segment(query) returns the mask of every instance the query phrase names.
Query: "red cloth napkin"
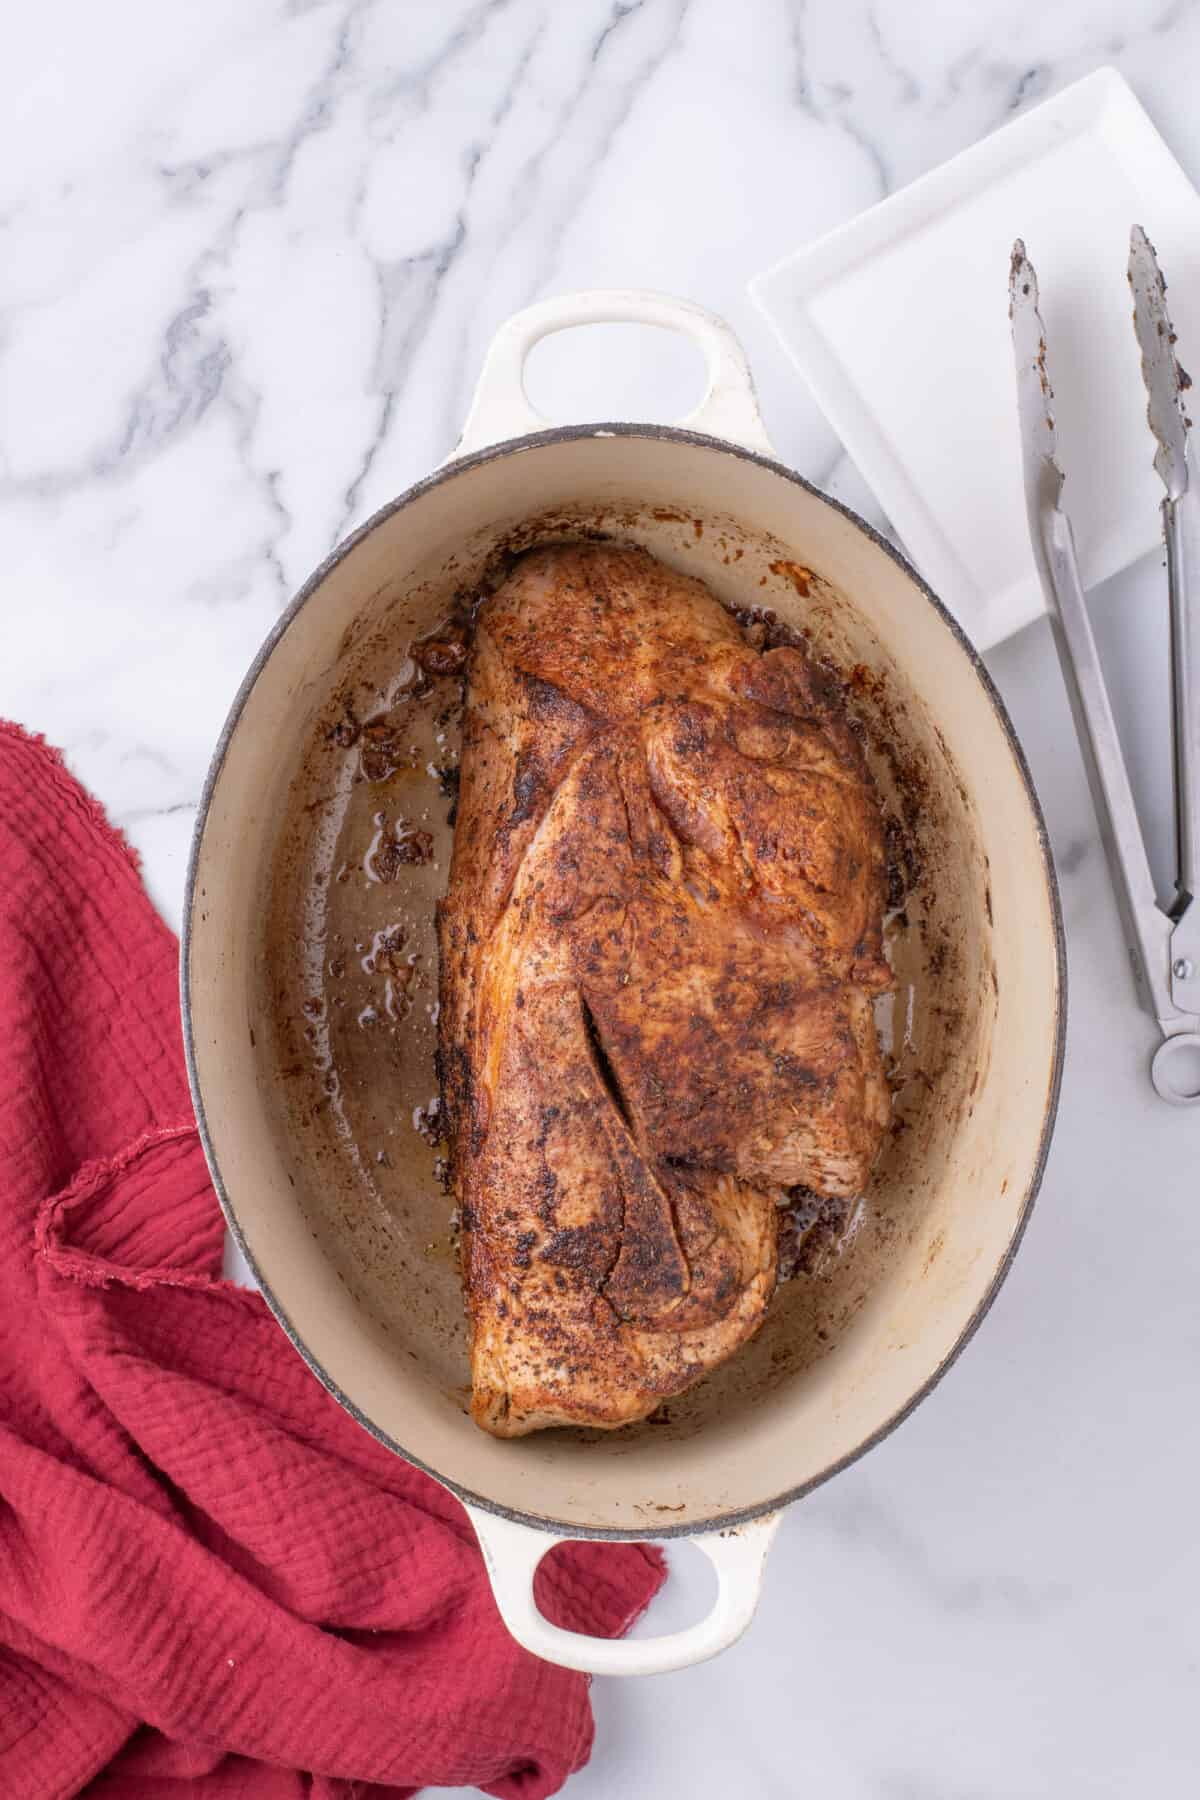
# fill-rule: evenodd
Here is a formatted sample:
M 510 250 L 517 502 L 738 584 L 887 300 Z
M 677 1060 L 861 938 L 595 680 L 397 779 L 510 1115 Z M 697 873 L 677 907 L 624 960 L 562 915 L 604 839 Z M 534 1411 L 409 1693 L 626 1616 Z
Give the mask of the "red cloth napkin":
M 222 1223 L 193 1123 L 181 1051 L 175 940 L 149 904 L 130 851 L 48 747 L 0 723 L 0 1794 L 18 1800 L 87 1795 L 161 1800 L 183 1794 L 243 1800 L 382 1800 L 427 1785 L 479 1785 L 499 1796 L 549 1796 L 588 1758 L 593 1734 L 586 1680 L 519 1650 L 500 1623 L 466 1516 L 446 1491 L 374 1442 L 328 1396 L 289 1345 L 260 1298 L 221 1280 Z M 603 1635 L 625 1630 L 663 1580 L 658 1553 L 639 1546 L 576 1545 L 552 1554 L 539 1577 L 542 1607 L 562 1622 Z

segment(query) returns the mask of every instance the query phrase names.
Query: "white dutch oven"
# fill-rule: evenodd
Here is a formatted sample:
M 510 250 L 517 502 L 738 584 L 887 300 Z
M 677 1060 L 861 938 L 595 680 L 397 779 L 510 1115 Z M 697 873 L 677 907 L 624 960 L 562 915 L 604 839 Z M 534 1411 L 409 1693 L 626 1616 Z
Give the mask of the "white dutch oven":
M 750 1622 L 780 1509 L 855 1459 L 901 1420 L 944 1372 L 986 1312 L 1019 1241 L 1046 1157 L 1058 1093 L 1066 1005 L 1060 917 L 1044 827 L 1014 732 L 981 664 L 946 612 L 901 557 L 860 521 L 772 459 L 741 347 L 718 318 L 665 296 L 613 291 L 539 304 L 506 323 L 492 343 L 456 456 L 348 539 L 302 589 L 249 672 L 219 744 L 201 807 L 189 876 L 183 956 L 184 1011 L 193 1097 L 211 1168 L 229 1222 L 282 1325 L 320 1378 L 375 1436 L 435 1476 L 467 1504 L 508 1629 L 540 1657 L 585 1670 L 624 1675 L 680 1668 L 727 1647 Z M 596 530 L 637 541 L 704 580 L 733 605 L 770 605 L 846 672 L 871 735 L 876 772 L 889 805 L 908 822 L 910 890 L 890 945 L 899 983 L 893 1039 L 901 1077 L 896 1126 L 872 1182 L 859 1235 L 826 1277 L 786 1284 L 756 1342 L 655 1424 L 611 1434 L 556 1432 L 504 1443 L 482 1434 L 465 1413 L 465 1343 L 455 1270 L 423 1262 L 431 1208 L 447 1205 L 415 1165 L 404 1201 L 370 1224 L 375 1261 L 361 1251 L 364 1201 L 338 1170 L 336 1152 L 300 1132 L 281 1093 L 267 920 L 284 825 L 297 811 L 314 745 L 358 645 L 378 626 L 408 637 L 432 629 L 500 547 Z M 602 321 L 636 321 L 686 332 L 704 350 L 710 383 L 702 403 L 681 425 L 548 428 L 526 400 L 521 371 L 531 345 L 558 328 Z M 550 1545 L 567 1538 L 653 1539 L 687 1535 L 707 1553 L 719 1576 L 716 1605 L 702 1623 L 664 1638 L 609 1643 L 551 1626 L 533 1604 L 532 1574 Z M 428 1044 L 413 1041 L 421 1079 L 432 1083 Z

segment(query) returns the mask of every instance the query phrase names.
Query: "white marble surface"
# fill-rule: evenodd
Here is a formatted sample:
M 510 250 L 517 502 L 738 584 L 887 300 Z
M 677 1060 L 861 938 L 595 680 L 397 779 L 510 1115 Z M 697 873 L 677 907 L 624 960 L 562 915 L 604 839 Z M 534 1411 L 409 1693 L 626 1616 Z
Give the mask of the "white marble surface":
M 690 296 L 725 312 L 743 335 L 780 454 L 872 515 L 872 503 L 744 296 L 749 274 L 965 145 L 1020 107 L 1105 61 L 1123 69 L 1193 178 L 1200 177 L 1200 7 L 1138 0 L 901 3 L 549 0 L 210 1 L 205 7 L 43 0 L 8 12 L 0 79 L 0 524 L 5 581 L 0 709 L 54 739 L 141 849 L 154 899 L 178 923 L 188 837 L 211 745 L 244 668 L 290 592 L 346 529 L 448 452 L 491 329 L 536 296 L 584 285 L 651 285 Z M 1197 1789 L 1197 1378 L 1200 1367 L 1200 1116 L 1162 1108 L 1145 1081 L 1153 1029 L 1137 1012 L 1081 770 L 1044 623 L 989 657 L 1031 755 L 1063 878 L 1073 994 L 1060 1125 L 1040 1203 L 1014 1272 L 980 1335 L 940 1389 L 890 1441 L 786 1517 L 757 1623 L 718 1663 L 650 1683 L 597 1683 L 598 1752 L 570 1792 L 645 1800 L 818 1793 L 826 1800 L 993 1800 L 1186 1794 Z M 1094 601 L 1161 869 L 1168 865 L 1163 593 L 1153 564 L 1113 581 Z M 541 349 L 530 377 L 535 398 L 557 416 L 672 416 L 688 404 L 695 372 L 686 352 L 625 332 L 583 355 L 566 339 Z M 651 1623 L 698 1609 L 704 1584 L 684 1559 Z

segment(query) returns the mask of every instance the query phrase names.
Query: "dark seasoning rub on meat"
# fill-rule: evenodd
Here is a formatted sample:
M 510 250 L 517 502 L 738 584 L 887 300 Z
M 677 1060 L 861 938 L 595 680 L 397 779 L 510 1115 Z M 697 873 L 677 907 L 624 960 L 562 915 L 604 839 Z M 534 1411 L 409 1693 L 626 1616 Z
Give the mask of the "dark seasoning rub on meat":
M 834 1251 L 889 1124 L 890 1098 L 871 1005 L 892 984 L 881 938 L 890 858 L 883 816 L 840 686 L 766 613 L 734 620 L 704 587 L 629 547 L 579 544 L 531 551 L 481 607 L 471 651 L 453 865 L 440 919 L 442 1101 L 463 1228 L 463 1275 L 472 1322 L 473 1415 L 484 1428 L 506 1437 L 562 1422 L 612 1428 L 644 1417 L 730 1356 L 760 1325 L 778 1277 Z

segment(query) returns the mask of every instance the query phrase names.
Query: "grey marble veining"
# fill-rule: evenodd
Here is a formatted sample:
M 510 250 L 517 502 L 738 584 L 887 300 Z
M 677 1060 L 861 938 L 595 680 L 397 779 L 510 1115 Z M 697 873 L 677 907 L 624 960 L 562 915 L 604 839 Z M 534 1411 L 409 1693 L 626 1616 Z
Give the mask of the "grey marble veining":
M 342 535 L 451 451 L 487 341 L 504 316 L 542 295 L 588 285 L 652 286 L 690 296 L 726 314 L 744 339 L 780 456 L 879 523 L 878 508 L 745 298 L 746 278 L 1101 62 L 1122 68 L 1194 180 L 1200 175 L 1200 8 L 1183 0 L 865 4 L 863 0 L 587 0 L 555 7 L 544 0 L 212 0 L 204 8 L 46 0 L 6 18 L 0 106 L 0 538 L 6 570 L 0 710 L 55 740 L 141 851 L 155 901 L 178 924 L 187 846 L 209 754 L 239 679 L 288 597 Z M 1041 1199 L 1010 1280 L 969 1352 L 900 1432 L 786 1517 L 758 1619 L 744 1642 L 713 1665 L 648 1683 L 596 1683 L 597 1756 L 570 1791 L 643 1800 L 818 1793 L 830 1800 L 1060 1800 L 1185 1794 L 1196 1790 L 1196 1394 L 1200 1355 L 1200 1118 L 1161 1107 L 1144 1077 L 1153 1031 L 1136 1010 L 1085 782 L 1044 624 L 989 656 L 1031 759 L 1057 854 L 1068 929 L 1072 1007 L 1060 1127 Z M 1161 572 L 1152 558 L 1092 598 L 1160 882 L 1168 886 L 1164 616 Z M 530 385 L 554 417 L 670 416 L 686 408 L 690 366 L 646 334 L 597 334 L 585 357 L 567 336 L 542 349 Z M 699 1558 L 685 1555 L 646 1629 L 677 1623 L 703 1603 Z

